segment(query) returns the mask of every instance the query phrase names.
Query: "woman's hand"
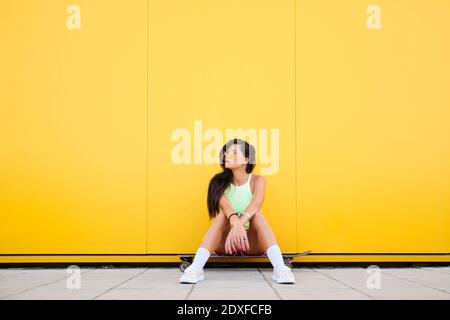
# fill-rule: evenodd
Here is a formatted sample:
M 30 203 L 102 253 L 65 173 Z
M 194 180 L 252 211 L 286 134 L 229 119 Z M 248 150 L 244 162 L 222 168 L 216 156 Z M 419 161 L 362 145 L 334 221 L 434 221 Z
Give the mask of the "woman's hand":
M 250 249 L 246 231 L 242 222 L 237 222 L 232 226 L 226 239 L 225 246 L 225 250 L 227 254 L 231 254 L 238 250 L 246 251 Z

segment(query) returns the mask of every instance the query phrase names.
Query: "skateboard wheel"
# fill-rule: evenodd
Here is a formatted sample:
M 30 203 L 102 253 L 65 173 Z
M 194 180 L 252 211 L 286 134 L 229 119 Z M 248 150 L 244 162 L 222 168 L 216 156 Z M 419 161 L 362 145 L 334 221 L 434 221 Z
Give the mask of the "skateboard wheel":
M 186 271 L 184 270 L 190 266 L 190 263 L 186 261 L 184 261 L 180 263 L 180 269 L 182 272 Z
M 292 268 L 293 264 L 292 266 L 292 259 L 290 258 L 284 258 L 284 261 L 285 265 L 289 267 L 290 268 Z

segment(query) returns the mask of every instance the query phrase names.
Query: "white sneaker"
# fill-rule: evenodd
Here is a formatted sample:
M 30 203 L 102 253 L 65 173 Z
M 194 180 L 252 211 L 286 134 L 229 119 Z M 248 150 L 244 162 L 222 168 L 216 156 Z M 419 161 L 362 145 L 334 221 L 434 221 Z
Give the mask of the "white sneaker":
M 284 266 L 276 268 L 273 271 L 272 280 L 273 280 L 278 283 L 287 284 L 293 284 L 295 283 L 295 279 L 292 273 L 290 268 L 284 265 Z
M 197 283 L 202 280 L 204 280 L 204 271 L 203 269 L 191 268 L 188 267 L 180 278 L 179 281 L 181 283 L 189 283 L 193 284 Z

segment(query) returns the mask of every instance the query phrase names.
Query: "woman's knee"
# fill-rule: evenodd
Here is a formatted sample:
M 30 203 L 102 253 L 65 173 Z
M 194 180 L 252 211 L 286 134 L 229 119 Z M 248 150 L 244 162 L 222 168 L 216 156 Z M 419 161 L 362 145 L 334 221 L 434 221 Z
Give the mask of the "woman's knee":
M 220 224 L 224 224 L 226 220 L 226 218 L 223 212 L 219 212 L 216 216 L 215 218 L 215 222 Z
M 250 225 L 259 226 L 266 224 L 266 221 L 261 211 L 257 213 L 252 217 Z
M 224 231 L 226 230 L 228 226 L 228 222 L 225 216 L 221 211 L 215 218 L 214 223 L 213 221 L 213 226 L 216 228 L 221 230 Z

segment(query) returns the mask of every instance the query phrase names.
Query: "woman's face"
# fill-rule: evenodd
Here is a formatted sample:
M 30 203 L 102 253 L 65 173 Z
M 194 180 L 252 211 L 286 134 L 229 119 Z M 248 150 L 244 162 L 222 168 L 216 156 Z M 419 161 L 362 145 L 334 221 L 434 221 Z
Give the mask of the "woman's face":
M 229 169 L 237 168 L 248 163 L 248 159 L 245 157 L 240 148 L 238 144 L 232 144 L 228 149 L 226 153 L 225 154 L 225 167 Z

